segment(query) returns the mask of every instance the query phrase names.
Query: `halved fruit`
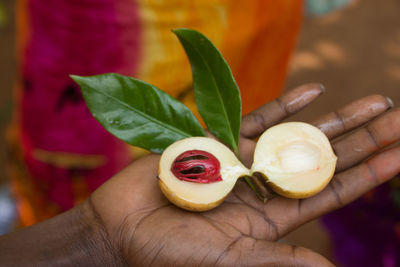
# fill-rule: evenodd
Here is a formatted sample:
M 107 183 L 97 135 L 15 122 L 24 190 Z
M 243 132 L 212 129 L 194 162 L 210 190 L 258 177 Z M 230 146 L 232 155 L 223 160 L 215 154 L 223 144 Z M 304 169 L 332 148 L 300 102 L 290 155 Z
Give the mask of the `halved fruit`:
M 251 169 L 253 173 L 257 172 L 263 175 L 272 189 L 279 194 L 291 198 L 304 198 L 309 197 L 319 192 L 328 184 L 334 173 L 337 159 L 325 134 L 317 128 L 311 125 L 300 122 L 289 122 L 280 124 L 270 128 L 262 134 L 257 143 L 254 155 L 254 161 Z
M 280 195 L 291 198 L 304 198 L 309 197 L 319 192 L 328 184 L 334 173 L 337 159 L 325 134 L 317 128 L 308 124 L 299 122 L 281 123 L 270 128 L 262 134 L 256 145 L 253 164 L 251 170 L 247 169 L 225 145 L 213 139 L 205 137 L 194 137 L 181 140 L 168 147 L 161 156 L 159 168 L 159 182 L 162 192 L 171 202 L 180 207 L 192 211 L 203 211 L 211 209 L 219 205 L 233 188 L 239 177 L 255 175 L 264 177 L 268 186 Z
M 231 150 L 221 143 L 213 139 L 205 137 L 192 137 L 175 142 L 169 146 L 162 154 L 159 165 L 159 183 L 162 191 L 169 200 L 176 205 L 184 209 L 192 211 L 203 211 L 211 209 L 219 205 L 226 197 L 233 188 L 238 178 L 249 174 L 249 170 L 239 161 Z

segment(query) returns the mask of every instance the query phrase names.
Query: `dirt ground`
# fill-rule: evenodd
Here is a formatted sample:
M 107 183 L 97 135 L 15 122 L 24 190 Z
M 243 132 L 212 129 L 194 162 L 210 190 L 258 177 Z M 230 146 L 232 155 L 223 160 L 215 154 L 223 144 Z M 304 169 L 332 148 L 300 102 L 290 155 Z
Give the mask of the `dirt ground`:
M 390 97 L 397 107 L 400 102 L 400 2 L 396 0 L 377 1 L 373 0 L 360 0 L 348 7 L 321 17 L 306 17 L 299 39 L 297 48 L 292 58 L 286 88 L 292 88 L 303 83 L 312 82 L 322 82 L 328 91 L 315 103 L 293 118 L 306 121 L 314 118 L 314 114 L 322 114 L 335 109 L 354 99 L 371 94 L 382 94 Z M 14 0 L 4 0 L 0 2 L 5 6 L 9 17 L 6 25 L 0 26 L 0 183 L 5 180 L 4 164 L 5 152 L 4 138 L 5 126 L 9 120 L 11 107 L 11 91 L 16 74 L 15 53 L 15 27 L 12 15 L 14 11 Z M 330 258 L 330 246 L 329 239 L 316 220 L 307 224 L 287 237 L 287 241 L 310 248 Z

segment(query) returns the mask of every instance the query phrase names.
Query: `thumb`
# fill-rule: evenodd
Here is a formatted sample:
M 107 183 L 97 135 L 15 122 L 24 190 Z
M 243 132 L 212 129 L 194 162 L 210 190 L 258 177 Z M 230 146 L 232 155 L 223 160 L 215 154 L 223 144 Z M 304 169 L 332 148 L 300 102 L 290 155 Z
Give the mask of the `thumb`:
M 227 266 L 335 266 L 331 262 L 319 254 L 305 248 L 281 243 L 278 243 L 261 240 L 257 240 L 249 237 L 243 237 L 233 244 L 225 254 L 220 256 L 216 265 Z

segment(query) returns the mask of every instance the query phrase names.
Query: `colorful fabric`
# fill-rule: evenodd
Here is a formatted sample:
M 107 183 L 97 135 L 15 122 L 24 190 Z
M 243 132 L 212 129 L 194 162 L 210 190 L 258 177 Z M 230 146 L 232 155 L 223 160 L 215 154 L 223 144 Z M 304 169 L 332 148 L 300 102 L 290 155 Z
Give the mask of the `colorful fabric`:
M 9 134 L 14 191 L 17 195 L 17 203 L 23 225 L 28 225 L 47 218 L 72 207 L 133 159 L 127 146 L 106 132 L 92 117 L 88 111 L 77 86 L 69 78 L 68 74 L 87 75 L 115 72 L 136 77 L 155 85 L 183 101 L 195 111 L 191 82 L 191 70 L 183 50 L 171 29 L 181 27 L 194 28 L 204 33 L 219 47 L 231 66 L 242 93 L 244 114 L 249 111 L 278 96 L 282 88 L 290 54 L 294 46 L 302 15 L 302 2 L 297 0 L 258 0 L 254 1 L 238 0 L 206 0 L 202 1 L 180 0 L 82 0 L 78 1 L 62 0 L 57 1 L 19 0 L 17 9 L 20 79 L 17 84 L 17 99 L 18 105 L 13 126 Z

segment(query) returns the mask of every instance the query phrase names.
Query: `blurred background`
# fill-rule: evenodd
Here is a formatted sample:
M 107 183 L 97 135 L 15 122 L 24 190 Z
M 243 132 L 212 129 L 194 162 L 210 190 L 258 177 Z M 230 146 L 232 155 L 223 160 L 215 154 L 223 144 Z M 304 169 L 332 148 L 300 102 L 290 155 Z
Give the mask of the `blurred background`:
M 287 76 L 284 85 L 284 91 L 304 83 L 317 82 L 324 84 L 327 90 L 325 94 L 308 108 L 300 112 L 294 119 L 300 119 L 305 121 L 313 119 L 316 114 L 323 114 L 333 110 L 355 99 L 371 94 L 380 94 L 390 97 L 397 107 L 400 101 L 400 2 L 396 0 L 377 1 L 373 0 L 345 1 L 317 1 L 305 1 L 300 31 L 296 42 L 295 49 L 290 58 Z M 11 120 L 17 84 L 20 77 L 21 60 L 17 60 L 20 55 L 17 51 L 16 0 L 0 0 L 0 233 L 5 233 L 15 227 L 16 210 L 10 193 L 9 180 L 7 153 L 10 149 L 6 141 L 6 134 Z M 329 233 L 319 221 L 312 221 L 286 237 L 286 241 L 310 248 L 338 263 Z M 396 266 L 396 261 L 388 259 L 383 261 L 381 266 Z M 400 238 L 400 221 L 394 221 L 398 236 Z M 392 248 L 395 254 L 399 252 L 399 247 Z M 398 209 L 394 211 L 399 213 Z

